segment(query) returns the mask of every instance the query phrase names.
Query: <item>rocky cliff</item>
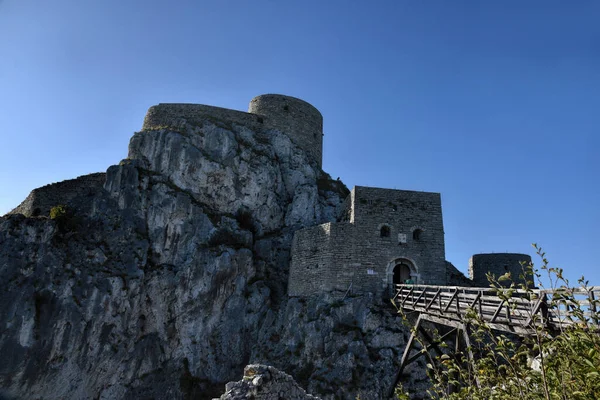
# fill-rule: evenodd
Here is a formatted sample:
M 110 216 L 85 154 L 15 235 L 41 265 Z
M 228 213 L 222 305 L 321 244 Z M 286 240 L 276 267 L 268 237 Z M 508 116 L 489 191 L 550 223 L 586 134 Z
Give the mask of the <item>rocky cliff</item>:
M 245 365 L 257 362 L 272 365 L 292 375 L 308 392 L 325 399 L 384 398 L 392 387 L 407 334 L 394 310 L 380 299 L 353 297 L 335 301 L 327 297 L 304 299 L 286 297 L 291 242 L 294 230 L 337 219 L 347 190 L 340 182 L 331 180 L 288 136 L 276 130 L 258 131 L 212 118 L 137 132 L 131 140 L 127 159 L 107 170 L 104 186 L 84 193 L 53 197 L 67 206 L 68 213 L 51 220 L 43 209 L 37 217 L 12 214 L 0 218 L 0 275 L 3 282 L 0 299 L 0 383 L 5 397 L 48 399 L 214 398 L 224 392 L 226 382 L 241 379 Z M 421 371 L 413 370 L 414 376 L 406 378 L 415 389 L 423 378 Z

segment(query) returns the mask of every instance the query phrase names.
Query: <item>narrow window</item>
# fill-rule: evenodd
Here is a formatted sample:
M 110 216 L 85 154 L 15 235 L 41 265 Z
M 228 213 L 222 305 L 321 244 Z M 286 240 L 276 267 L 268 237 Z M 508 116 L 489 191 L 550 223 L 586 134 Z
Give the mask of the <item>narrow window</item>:
M 289 106 L 287 105 L 286 104 L 283 108 L 284 111 L 289 111 Z
M 386 225 L 385 225 L 380 228 L 380 237 L 390 237 L 391 232 L 390 231 L 390 227 Z
M 257 117 L 257 122 L 262 123 L 263 123 L 263 118 L 261 117 Z
M 422 232 L 424 232 L 420 229 L 415 229 L 413 232 L 413 240 L 416 241 L 421 241 L 422 237 Z

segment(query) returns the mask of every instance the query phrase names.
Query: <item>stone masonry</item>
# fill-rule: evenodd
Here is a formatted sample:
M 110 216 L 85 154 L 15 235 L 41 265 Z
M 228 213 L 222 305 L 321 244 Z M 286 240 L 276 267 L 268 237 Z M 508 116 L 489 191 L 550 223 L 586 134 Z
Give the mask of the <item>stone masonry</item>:
M 531 259 L 530 255 L 510 253 L 493 253 L 489 254 L 476 254 L 471 257 L 469 261 L 469 276 L 475 286 L 488 286 L 489 284 L 485 273 L 490 273 L 498 277 L 507 273 L 511 274 L 511 280 L 518 281 L 523 281 L 520 278 L 524 273 L 523 265 L 529 265 Z M 531 279 L 530 275 L 528 278 Z
M 217 123 L 226 125 L 235 124 L 246 127 L 254 131 L 261 132 L 272 130 L 278 130 L 287 134 L 293 142 L 301 148 L 321 167 L 322 163 L 323 119 L 319 111 L 307 102 L 288 96 L 272 94 L 258 96 L 251 100 L 248 113 L 239 111 L 204 105 L 192 104 L 161 104 L 151 107 L 148 111 L 144 121 L 143 130 L 170 128 L 178 128 L 185 124 L 200 124 L 202 120 L 209 119 Z
M 443 226 L 440 194 L 432 193 L 363 187 L 358 186 L 353 189 L 346 202 L 346 208 L 341 222 L 328 223 L 301 230 L 296 233 L 292 247 L 292 260 L 290 268 L 289 296 L 314 295 L 323 292 L 337 291 L 340 295 L 348 291 L 355 293 L 369 292 L 381 296 L 388 295 L 394 281 L 395 272 L 398 280 L 398 266 L 405 266 L 407 277 L 416 283 L 446 285 L 446 269 Z
M 21 204 L 7 214 L 22 214 L 28 217 L 35 216 L 48 216 L 52 207 L 59 205 L 65 205 L 78 196 L 93 196 L 95 192 L 102 189 L 105 181 L 106 173 L 95 173 L 72 179 L 47 185 L 33 190 Z
M 440 193 L 432 193 L 356 186 L 346 198 L 337 222 L 329 222 L 296 231 L 291 251 L 288 291 L 290 296 L 308 296 L 331 292 L 341 295 L 347 293 L 370 293 L 384 297 L 391 294 L 392 285 L 410 278 L 414 283 L 441 285 L 453 284 L 487 286 L 486 272 L 491 272 L 498 276 L 511 271 L 513 279 L 518 279 L 521 270 L 520 261 L 529 262 L 531 257 L 521 254 L 499 253 L 474 255 L 469 262 L 469 280 L 445 260 L 444 236 Z M 150 107 L 145 117 L 142 131 L 161 131 L 165 129 L 183 133 L 191 126 L 201 127 L 208 123 L 226 130 L 238 130 L 257 134 L 256 139 L 282 132 L 307 155 L 306 159 L 320 170 L 322 164 L 323 120 L 319 111 L 309 103 L 293 97 L 266 93 L 252 99 L 246 112 L 199 104 L 160 104 Z M 34 189 L 24 202 L 9 213 L 29 216 L 48 216 L 51 207 L 61 204 L 70 205 L 72 199 L 103 190 L 106 174 L 96 173 Z M 223 187 L 220 193 L 228 198 L 233 188 Z

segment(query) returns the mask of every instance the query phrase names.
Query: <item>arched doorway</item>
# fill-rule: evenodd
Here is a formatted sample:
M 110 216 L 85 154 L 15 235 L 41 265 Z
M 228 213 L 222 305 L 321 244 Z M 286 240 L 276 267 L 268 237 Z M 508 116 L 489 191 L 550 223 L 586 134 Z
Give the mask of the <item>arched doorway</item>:
M 406 280 L 411 279 L 411 269 L 408 264 L 404 262 L 399 262 L 401 263 L 396 264 L 393 270 L 393 285 L 400 284 L 404 284 Z
M 403 284 L 407 279 L 411 279 L 414 284 L 422 284 L 420 273 L 414 261 L 406 257 L 399 257 L 390 260 L 387 265 L 386 270 L 386 283 L 387 287 L 385 291 L 389 291 L 390 297 L 393 297 L 395 293 L 395 284 Z

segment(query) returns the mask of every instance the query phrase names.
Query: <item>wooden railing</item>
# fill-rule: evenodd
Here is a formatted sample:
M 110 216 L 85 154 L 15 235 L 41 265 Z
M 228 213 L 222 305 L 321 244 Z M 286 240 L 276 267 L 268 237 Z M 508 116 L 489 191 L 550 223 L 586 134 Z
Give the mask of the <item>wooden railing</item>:
M 396 291 L 393 300 L 394 304 L 405 312 L 418 312 L 418 317 L 404 351 L 394 387 L 400 382 L 402 372 L 406 366 L 422 356 L 426 356 L 431 364 L 435 363 L 429 351 L 436 351 L 439 356 L 443 354 L 437 343 L 423 326 L 422 321 L 427 321 L 452 327 L 438 340 L 448 340 L 453 334 L 455 338 L 455 352 L 459 353 L 463 347 L 471 363 L 474 358 L 471 348 L 469 333 L 470 317 L 475 317 L 485 322 L 490 328 L 522 335 L 530 335 L 540 328 L 546 328 L 550 331 L 557 331 L 585 321 L 587 328 L 600 331 L 600 286 L 571 289 L 562 288 L 551 290 L 526 290 L 417 285 L 396 285 Z M 423 339 L 420 348 L 413 349 L 418 335 Z M 412 356 L 410 351 L 417 351 Z
M 522 334 L 529 333 L 541 324 L 559 329 L 567 325 L 580 322 L 583 317 L 592 325 L 598 326 L 600 303 L 600 287 L 579 288 L 575 289 L 531 290 L 480 288 L 420 285 L 396 285 L 396 293 L 393 299 L 396 306 L 407 311 L 417 311 L 433 322 L 437 322 L 452 326 L 463 323 L 468 313 L 476 313 L 478 317 L 492 328 Z M 583 313 L 577 313 L 578 308 Z M 549 307 L 550 303 L 556 306 Z

